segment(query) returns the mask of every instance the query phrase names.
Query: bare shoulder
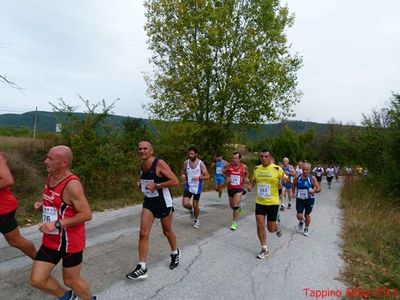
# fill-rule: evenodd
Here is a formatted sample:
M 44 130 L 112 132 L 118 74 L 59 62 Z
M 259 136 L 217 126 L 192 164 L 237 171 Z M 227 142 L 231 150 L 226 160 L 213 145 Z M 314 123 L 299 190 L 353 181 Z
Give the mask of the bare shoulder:
M 76 179 L 72 179 L 66 184 L 64 192 L 68 193 L 65 196 L 75 198 L 75 196 L 83 194 L 84 191 L 83 186 L 80 180 Z M 66 200 L 68 200 L 67 198 Z
M 166 160 L 160 159 L 159 159 L 157 163 L 157 167 L 159 167 L 163 169 L 170 168 L 169 165 L 164 161 Z

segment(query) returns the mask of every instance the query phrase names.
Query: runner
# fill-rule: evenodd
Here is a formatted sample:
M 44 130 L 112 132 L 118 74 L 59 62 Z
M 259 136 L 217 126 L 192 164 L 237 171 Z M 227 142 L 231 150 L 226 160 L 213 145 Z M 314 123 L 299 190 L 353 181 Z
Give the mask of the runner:
M 261 251 L 257 256 L 257 258 L 262 259 L 269 255 L 269 250 L 268 250 L 265 226 L 265 217 L 267 217 L 267 227 L 269 232 L 275 232 L 279 238 L 282 234 L 282 232 L 277 222 L 277 218 L 279 207 L 279 201 L 278 190 L 280 181 L 286 183 L 288 179 L 281 167 L 272 163 L 272 155 L 271 151 L 265 149 L 260 152 L 261 165 L 256 166 L 254 170 L 252 184 L 249 189 L 255 186 L 257 191 L 255 214 L 257 226 L 257 233 L 261 246 Z
M 295 169 L 296 173 L 296 177 L 300 176 L 302 174 L 302 170 L 304 162 L 300 160 L 297 165 Z M 293 198 L 295 197 L 296 193 L 296 188 L 294 184 L 292 184 L 292 192 Z
M 153 148 L 152 143 L 146 140 L 141 140 L 138 145 L 138 150 L 139 156 L 142 161 L 140 175 L 140 188 L 144 195 L 144 200 L 141 215 L 141 219 L 138 250 L 139 252 L 139 261 L 135 269 L 126 275 L 127 278 L 132 280 L 148 278 L 146 263 L 149 245 L 149 239 L 151 228 L 155 218 L 160 218 L 162 228 L 164 234 L 167 238 L 171 248 L 171 260 L 169 268 L 174 270 L 179 264 L 180 252 L 176 245 L 176 236 L 172 229 L 173 210 L 174 211 L 172 194 L 168 188 L 179 185 L 179 181 L 166 162 L 158 158 L 153 155 Z
M 289 164 L 289 160 L 286 156 L 283 160 L 283 163 L 282 168 L 288 178 L 288 180 L 286 183 L 282 183 L 282 192 L 281 205 L 280 209 L 283 210 L 285 209 L 284 201 L 287 194 L 288 201 L 288 205 L 287 208 L 289 209 L 291 208 L 292 192 L 292 181 L 296 174 L 296 172 L 293 166 Z
M 313 169 L 313 173 L 314 173 L 317 180 L 319 184 L 321 183 L 323 174 L 324 174 L 324 170 L 321 166 L 319 162 L 316 167 Z
M 335 180 L 338 181 L 339 181 L 340 169 L 341 168 L 337 165 L 336 164 L 334 168 L 335 170 Z
M 330 164 L 326 170 L 326 173 L 328 185 L 329 189 L 331 189 L 332 181 L 335 175 L 335 170 L 332 164 L 331 165 Z
M 214 181 L 215 189 L 218 193 L 218 197 L 217 202 L 221 202 L 222 190 L 224 186 L 225 180 L 225 178 L 223 174 L 223 171 L 228 164 L 227 161 L 224 160 L 222 155 L 217 154 L 215 158 L 215 159 L 211 165 L 212 170 L 213 168 L 214 174 Z
M 32 242 L 24 238 L 20 233 L 15 215 L 18 207 L 18 203 L 16 198 L 11 191 L 10 187 L 14 185 L 14 180 L 6 161 L 5 157 L 0 152 L 0 231 L 10 246 L 12 246 L 20 250 L 32 259 L 36 256 L 36 250 Z
M 229 165 L 224 168 L 223 174 L 227 179 L 228 186 L 228 190 L 229 202 L 230 206 L 233 211 L 233 221 L 230 228 L 233 232 L 238 228 L 237 220 L 241 213 L 240 210 L 241 200 L 243 193 L 243 187 L 245 182 L 249 186 L 249 173 L 248 168 L 241 160 L 241 154 L 238 152 L 234 152 L 232 157 L 232 161 Z
M 35 209 L 42 209 L 43 221 L 39 228 L 43 235 L 42 245 L 34 260 L 31 273 L 31 285 L 60 299 L 74 299 L 77 295 L 81 300 L 96 299 L 91 293 L 89 285 L 81 275 L 82 259 L 86 241 L 85 234 L 85 222 L 91 220 L 91 210 L 79 178 L 70 171 L 72 160 L 72 153 L 69 147 L 63 146 L 57 146 L 50 149 L 44 162 L 49 175 L 43 192 L 42 201 L 34 203 Z M 55 278 L 51 276 L 51 272 L 62 258 L 62 271 L 64 284 L 72 289 L 67 291 Z
M 193 228 L 198 229 L 200 225 L 199 216 L 200 212 L 199 205 L 200 196 L 202 191 L 204 180 L 210 179 L 210 176 L 205 165 L 198 157 L 198 149 L 195 147 L 190 147 L 188 151 L 188 155 L 189 159 L 185 161 L 183 167 L 181 176 L 184 181 L 185 185 L 184 193 L 182 201 L 182 205 L 191 212 L 191 214 L 194 218 L 193 224 Z M 193 205 L 190 201 L 193 196 Z
M 310 215 L 312 211 L 315 201 L 315 193 L 319 193 L 321 189 L 316 177 L 310 175 L 311 169 L 311 165 L 308 163 L 304 163 L 302 175 L 295 178 L 294 183 L 297 187 L 296 206 L 297 214 L 297 218 L 299 222 L 296 228 L 298 232 L 302 232 L 304 236 L 309 236 L 309 228 L 311 221 Z M 303 232 L 304 217 L 305 217 L 305 227 Z

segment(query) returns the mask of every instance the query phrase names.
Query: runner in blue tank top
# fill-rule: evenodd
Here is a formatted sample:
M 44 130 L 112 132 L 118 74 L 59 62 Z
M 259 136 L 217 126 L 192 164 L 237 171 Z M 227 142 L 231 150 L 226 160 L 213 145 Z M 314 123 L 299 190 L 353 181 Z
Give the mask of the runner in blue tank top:
M 218 193 L 218 197 L 217 202 L 221 202 L 222 191 L 224 186 L 225 181 L 225 177 L 223 175 L 223 171 L 228 164 L 227 161 L 224 160 L 222 155 L 218 154 L 217 154 L 215 158 L 215 159 L 211 165 L 211 169 L 213 170 L 214 176 L 214 183 L 215 189 Z
M 297 186 L 296 202 L 297 218 L 299 222 L 296 228 L 298 232 L 302 232 L 305 236 L 309 236 L 309 226 L 311 222 L 311 218 L 310 215 L 314 205 L 315 201 L 315 193 L 319 193 L 321 189 L 319 184 L 315 176 L 310 175 L 311 171 L 311 167 L 310 163 L 303 163 L 303 170 L 302 174 L 295 178 L 293 184 Z M 303 230 L 304 218 L 305 220 L 305 227 L 303 232 Z

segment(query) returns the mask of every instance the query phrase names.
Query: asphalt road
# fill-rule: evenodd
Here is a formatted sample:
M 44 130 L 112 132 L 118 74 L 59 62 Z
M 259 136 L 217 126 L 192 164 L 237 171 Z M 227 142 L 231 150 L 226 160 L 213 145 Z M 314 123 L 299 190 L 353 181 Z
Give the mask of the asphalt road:
M 255 259 L 260 247 L 257 237 L 254 214 L 254 193 L 249 193 L 245 196 L 246 212 L 239 222 L 239 229 L 234 232 L 230 231 L 231 211 L 228 206 L 226 191 L 222 203 L 216 203 L 216 192 L 204 193 L 200 201 L 201 212 L 201 227 L 193 230 L 190 215 L 181 208 L 181 198 L 175 199 L 176 210 L 174 218 L 174 228 L 182 254 L 180 267 L 172 271 L 168 268 L 170 251 L 167 240 L 163 236 L 160 223 L 156 221 L 151 232 L 148 271 L 149 276 L 146 280 L 132 281 L 125 279 L 125 275 L 135 267 L 137 260 L 137 245 L 141 206 L 136 206 L 107 212 L 95 213 L 92 221 L 87 224 L 87 248 L 84 253 L 83 276 L 87 279 L 98 299 L 315 299 L 315 293 L 330 290 L 345 291 L 345 285 L 337 279 L 344 263 L 341 257 L 341 240 L 339 235 L 341 230 L 341 213 L 338 205 L 339 183 L 334 183 L 331 191 L 323 181 L 323 190 L 317 197 L 316 204 L 313 211 L 309 238 L 297 233 L 295 229 L 297 222 L 294 208 L 281 212 L 281 226 L 284 234 L 279 238 L 274 234 L 266 234 L 271 254 L 267 259 L 261 260 Z M 4 239 L 0 239 L 0 299 L 53 299 L 30 287 L 29 280 L 31 261 L 17 250 L 8 246 Z M 23 234 L 39 246 L 41 237 L 37 226 L 22 229 Z M 61 269 L 57 267 L 53 273 L 60 279 Z M 327 297 L 323 299 L 339 299 L 336 297 Z

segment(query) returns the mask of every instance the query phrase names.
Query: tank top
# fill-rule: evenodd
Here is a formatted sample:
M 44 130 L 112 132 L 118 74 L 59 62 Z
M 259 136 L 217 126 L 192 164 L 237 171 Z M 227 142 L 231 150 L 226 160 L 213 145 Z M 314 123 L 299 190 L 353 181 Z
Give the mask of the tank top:
M 216 161 L 215 165 L 215 169 L 214 171 L 215 173 L 215 177 L 220 178 L 224 178 L 223 175 L 223 170 L 225 166 L 225 164 L 223 160 L 219 161 Z
M 236 169 L 232 163 L 231 163 L 228 168 L 229 175 L 230 177 L 230 181 L 228 185 L 228 189 L 243 189 L 244 177 L 244 170 L 243 163 L 240 163 L 239 167 L 237 168 Z
M 323 171 L 322 167 L 317 167 L 319 168 L 316 168 L 315 174 L 316 176 L 321 177 L 323 175 Z
M 303 177 L 302 176 L 298 176 L 297 183 L 297 193 L 296 197 L 299 199 L 308 200 L 314 199 L 316 197 L 314 195 L 310 195 L 309 193 L 309 189 L 313 189 L 314 187 L 314 185 L 312 183 L 312 177 L 311 175 L 303 179 Z
M 150 183 L 161 183 L 167 181 L 167 178 L 157 176 L 156 171 L 157 164 L 160 159 L 156 157 L 153 162 L 149 170 L 145 171 L 143 168 L 143 162 L 141 166 L 140 176 L 141 190 L 144 195 L 144 201 L 154 206 L 163 207 L 173 207 L 173 199 L 169 188 L 163 188 L 157 189 L 152 192 L 146 189 L 145 186 Z
M 287 166 L 282 166 L 282 168 L 285 173 L 288 177 L 289 178 L 289 182 L 286 183 L 289 184 L 292 182 L 293 182 L 293 177 L 290 166 L 289 165 Z
M 62 198 L 63 191 L 68 183 L 73 180 L 80 180 L 77 176 L 71 174 L 55 186 L 50 188 L 49 183 L 49 177 L 42 196 L 43 204 L 42 210 L 43 212 L 43 223 L 59 220 L 72 217 L 76 215 L 76 211 L 73 205 L 65 203 Z M 47 248 L 68 253 L 75 253 L 83 251 L 85 247 L 86 238 L 85 237 L 85 224 L 79 224 L 74 226 L 65 227 L 60 230 L 56 229 L 48 234 L 44 234 L 42 242 Z
M 190 160 L 187 160 L 186 167 L 186 175 L 187 181 L 185 187 L 185 189 L 193 194 L 199 194 L 202 192 L 203 180 L 195 181 L 194 182 L 194 177 L 197 177 L 201 175 L 201 165 L 202 161 L 200 160 L 199 159 L 198 163 L 195 168 L 191 168 L 190 165 Z
M 302 174 L 302 168 L 299 168 L 299 166 L 298 167 L 297 165 L 295 170 L 298 177 L 299 176 Z
M 4 215 L 14 211 L 18 208 L 18 203 L 16 198 L 11 191 L 10 187 L 5 187 L 0 189 L 0 215 Z

